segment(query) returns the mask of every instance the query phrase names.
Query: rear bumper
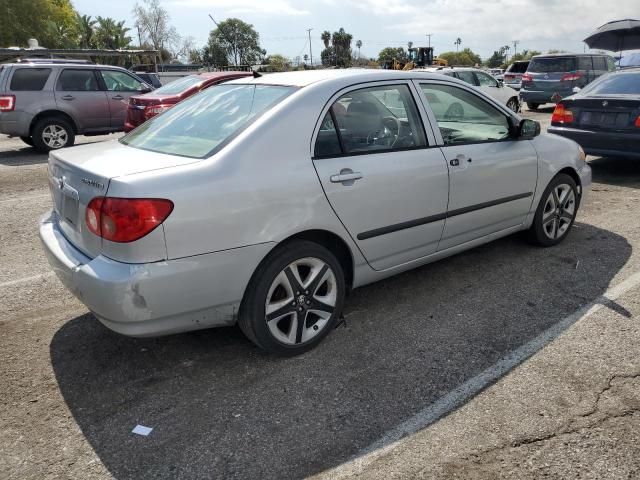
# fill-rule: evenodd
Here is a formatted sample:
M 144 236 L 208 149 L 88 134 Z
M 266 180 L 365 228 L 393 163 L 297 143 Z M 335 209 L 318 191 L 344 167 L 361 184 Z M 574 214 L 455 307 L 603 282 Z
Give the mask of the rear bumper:
M 20 111 L 13 111 L 9 112 L 4 112 L 0 113 L 0 133 L 5 135 L 25 137 L 30 135 L 29 129 L 32 116 Z
M 557 93 L 563 98 L 567 97 L 573 94 L 572 89 L 559 89 L 551 91 L 549 90 L 528 90 L 523 86 L 520 91 L 520 97 L 524 102 L 544 104 L 545 103 L 556 103 L 552 98 Z
M 640 134 L 631 134 L 615 132 L 595 131 L 563 127 L 552 126 L 548 128 L 548 133 L 554 134 L 568 138 L 578 143 L 584 150 L 586 154 L 597 156 L 605 156 L 635 158 L 640 158 Z
M 180 259 L 144 264 L 128 264 L 115 261 L 101 255 L 91 259 L 74 248 L 59 230 L 55 213 L 50 212 L 40 219 L 39 233 L 48 261 L 61 282 L 82 302 L 86 305 L 105 326 L 121 334 L 132 336 L 155 336 L 234 324 L 245 289 L 255 268 L 272 247 L 271 243 L 257 245 Z

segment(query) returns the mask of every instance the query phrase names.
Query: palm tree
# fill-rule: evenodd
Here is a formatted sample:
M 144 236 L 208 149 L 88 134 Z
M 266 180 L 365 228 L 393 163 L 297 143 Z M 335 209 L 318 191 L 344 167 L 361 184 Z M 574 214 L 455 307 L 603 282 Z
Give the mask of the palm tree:
M 363 44 L 361 40 L 357 40 L 356 42 L 356 46 L 358 49 L 358 60 L 360 57 L 360 51 L 362 44 Z
M 407 44 L 408 48 L 409 51 L 412 48 L 413 44 L 412 40 L 411 42 L 410 40 Z
M 505 58 L 504 62 L 506 63 L 507 62 L 508 54 L 509 49 L 510 51 L 510 46 L 508 45 L 503 46 L 505 54 Z
M 321 40 L 323 41 L 325 48 L 329 48 L 329 43 L 331 39 L 331 34 L 330 32 L 325 30 L 321 35 Z
M 95 27 L 97 21 L 92 19 L 91 15 L 84 15 L 80 16 L 78 13 L 77 20 L 78 27 L 79 33 L 79 44 L 80 48 L 89 49 L 95 47 L 93 39 Z
M 456 51 L 457 53 L 459 49 L 459 45 L 460 46 L 462 42 L 461 38 L 458 37 L 454 43 L 456 46 Z

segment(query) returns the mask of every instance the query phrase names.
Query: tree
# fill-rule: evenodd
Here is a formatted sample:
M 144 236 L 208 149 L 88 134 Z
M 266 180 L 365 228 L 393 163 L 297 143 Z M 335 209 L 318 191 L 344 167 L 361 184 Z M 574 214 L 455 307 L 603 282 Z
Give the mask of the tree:
M 136 3 L 133 10 L 133 14 L 135 18 L 135 26 L 138 30 L 141 40 L 148 41 L 155 49 L 160 51 L 160 58 L 162 62 L 170 59 L 165 57 L 164 49 L 170 50 L 175 44 L 179 42 L 180 37 L 174 27 L 169 25 L 170 17 L 168 11 L 160 5 L 160 0 L 143 0 L 143 5 Z
M 183 37 L 177 42 L 172 45 L 170 50 L 173 58 L 182 60 L 183 61 L 189 61 L 191 54 L 191 52 L 195 50 L 195 39 L 190 36 L 186 36 L 188 37 Z
M 209 46 L 215 46 L 225 52 L 228 62 L 236 66 L 241 65 L 247 65 L 259 63 L 261 59 L 266 54 L 261 48 L 259 42 L 259 35 L 252 25 L 244 22 L 236 18 L 231 18 L 219 23 L 216 29 L 210 32 L 209 41 Z
M 327 49 L 329 48 L 329 46 L 331 38 L 331 34 L 330 32 L 325 30 L 321 35 L 321 37 L 320 37 L 324 44 L 326 50 Z
M 502 47 L 502 49 L 504 53 L 504 63 L 507 63 L 508 55 L 508 51 L 510 50 L 510 46 L 508 45 L 506 45 Z
M 387 47 L 379 52 L 378 57 L 378 63 L 382 65 L 390 65 L 395 60 L 402 63 L 406 63 L 408 60 L 408 55 L 403 47 Z
M 308 54 L 304 54 L 303 59 L 306 65 L 307 60 L 308 62 L 309 56 Z
M 97 20 L 92 19 L 92 17 L 88 15 L 84 15 L 80 16 L 78 13 L 77 18 L 77 28 L 79 36 L 78 45 L 80 48 L 89 49 L 95 48 L 94 33 Z
M 462 42 L 461 38 L 458 37 L 454 43 L 456 46 L 456 52 L 458 52 L 459 46 L 460 46 Z
M 356 46 L 358 50 L 358 58 L 360 58 L 360 50 L 363 44 L 364 43 L 360 40 L 357 40 L 356 42 Z
M 208 65 L 217 67 L 221 67 L 228 66 L 229 64 L 227 53 L 223 46 L 218 43 L 216 39 L 213 39 L 210 35 L 207 45 L 202 49 L 201 54 L 202 62 Z
M 411 49 L 413 46 L 413 42 L 411 41 L 410 40 L 407 44 L 408 50 L 412 50 Z
M 112 18 L 108 17 L 102 17 L 98 16 L 97 21 L 98 25 L 95 31 L 95 43 L 97 48 L 104 49 L 122 49 L 127 47 L 131 41 L 131 37 L 126 34 L 130 29 L 124 26 L 125 22 L 123 21 L 118 22 Z
M 440 54 L 439 57 L 444 59 L 448 61 L 449 65 L 454 66 L 474 66 L 477 64 L 483 63 L 479 55 L 478 55 L 469 48 L 466 48 L 461 51 L 457 52 L 445 52 Z
M 268 71 L 278 72 L 289 71 L 291 68 L 291 60 L 283 55 L 278 54 L 274 54 L 269 56 L 264 59 L 263 63 L 269 66 Z
M 323 65 L 328 66 L 335 66 L 345 68 L 352 65 L 352 53 L 351 44 L 353 36 L 345 31 L 343 27 L 331 35 L 331 45 L 326 39 L 326 35 L 327 31 L 323 32 L 321 38 L 327 47 L 321 52 L 321 57 Z

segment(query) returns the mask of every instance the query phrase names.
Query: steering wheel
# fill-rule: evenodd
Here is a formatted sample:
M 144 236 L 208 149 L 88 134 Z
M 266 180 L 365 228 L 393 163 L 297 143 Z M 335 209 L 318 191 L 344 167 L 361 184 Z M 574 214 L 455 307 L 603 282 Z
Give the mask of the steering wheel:
M 445 118 L 448 120 L 461 120 L 464 116 L 464 108 L 459 102 L 455 102 L 450 105 L 445 113 Z
M 393 116 L 387 116 L 382 119 L 382 122 L 385 127 L 386 128 L 391 131 L 395 138 L 390 146 L 394 147 L 396 143 L 401 136 L 402 132 L 402 123 L 397 117 Z

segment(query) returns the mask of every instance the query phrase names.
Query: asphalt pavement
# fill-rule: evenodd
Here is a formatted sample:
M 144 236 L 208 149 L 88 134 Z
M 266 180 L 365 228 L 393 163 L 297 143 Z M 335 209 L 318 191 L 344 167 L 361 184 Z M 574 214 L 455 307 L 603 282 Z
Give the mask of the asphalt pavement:
M 628 368 L 615 370 L 620 375 L 632 375 L 640 348 L 636 342 L 637 290 L 634 286 L 619 294 L 620 300 L 583 319 L 583 310 L 640 271 L 640 214 L 640 163 L 628 160 L 590 159 L 595 185 L 565 243 L 550 249 L 535 248 L 515 235 L 358 290 L 346 301 L 346 324 L 335 330 L 318 348 L 298 358 L 275 358 L 254 347 L 235 327 L 149 339 L 130 339 L 107 330 L 52 277 L 37 240 L 36 221 L 50 206 L 46 178 L 46 158 L 17 140 L 0 137 L 0 389 L 0 477 L 10 479 L 75 478 L 299 478 L 312 475 L 381 478 L 400 472 L 399 476 L 490 478 L 501 471 L 492 468 L 510 463 L 540 472 L 535 456 L 524 466 L 510 450 L 490 449 L 506 444 L 515 431 L 509 406 L 537 395 L 573 405 L 581 383 L 562 383 L 560 392 L 542 366 L 519 383 L 513 377 L 553 348 L 556 371 L 568 373 L 574 365 L 591 376 L 583 391 L 605 385 L 609 391 L 638 388 L 631 377 L 611 377 L 611 385 L 600 381 L 602 363 L 590 362 L 583 353 L 628 362 Z M 567 334 L 598 315 L 610 315 L 602 323 L 629 327 L 620 343 L 620 360 L 607 355 L 616 345 L 585 333 L 579 349 L 559 343 Z M 442 428 L 440 448 L 450 452 L 448 465 L 408 442 L 396 451 L 397 441 L 432 438 L 433 428 Z M 495 388 L 503 388 L 511 402 L 475 404 Z M 468 442 L 492 431 L 490 443 L 476 442 L 477 450 L 450 432 L 470 432 Z M 563 420 L 558 409 L 549 409 L 545 420 L 555 425 Z M 130 433 L 138 424 L 154 428 L 148 437 Z M 525 115 L 548 123 L 550 109 Z M 112 136 L 87 138 L 81 141 L 108 141 Z

